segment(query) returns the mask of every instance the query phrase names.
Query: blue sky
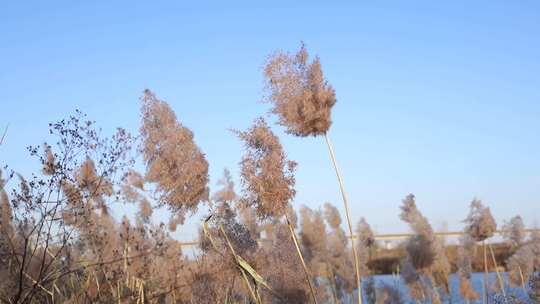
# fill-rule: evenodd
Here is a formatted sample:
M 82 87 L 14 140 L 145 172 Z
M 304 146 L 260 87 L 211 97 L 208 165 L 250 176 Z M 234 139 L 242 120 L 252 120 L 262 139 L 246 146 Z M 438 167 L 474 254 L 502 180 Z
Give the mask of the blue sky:
M 338 102 L 334 109 L 331 133 L 351 201 L 354 221 L 363 215 L 380 232 L 405 231 L 406 227 L 398 218 L 400 200 L 411 191 L 417 196 L 418 205 L 436 228 L 459 229 L 474 196 L 489 204 L 498 222 L 520 213 L 529 226 L 540 220 L 540 30 L 540 4 L 534 1 L 397 1 L 373 4 L 355 2 L 332 5 L 313 2 L 233 2 L 186 4 L 169 2 L 137 3 L 132 1 L 50 2 L 14 1 L 0 4 L 0 85 L 2 89 L 0 128 L 9 123 L 10 129 L 4 145 L 0 147 L 0 162 L 27 174 L 34 167 L 23 147 L 47 139 L 46 123 L 65 117 L 78 107 L 107 131 L 119 125 L 137 133 L 139 121 L 139 95 L 147 87 L 169 102 L 182 122 L 194 131 L 196 140 L 208 157 L 213 186 L 226 166 L 236 175 L 242 149 L 240 142 L 229 132 L 229 128 L 245 129 L 257 116 L 266 115 L 269 105 L 259 103 L 262 95 L 261 67 L 267 55 L 277 49 L 295 51 L 303 39 L 311 53 L 320 55 L 326 76 L 337 91 Z M 291 159 L 298 161 L 296 206 L 303 204 L 316 208 L 326 201 L 342 206 L 334 173 L 322 138 L 301 139 L 285 135 L 282 128 L 275 127 Z M 179 232 L 183 238 L 191 238 L 194 230 L 188 227 Z

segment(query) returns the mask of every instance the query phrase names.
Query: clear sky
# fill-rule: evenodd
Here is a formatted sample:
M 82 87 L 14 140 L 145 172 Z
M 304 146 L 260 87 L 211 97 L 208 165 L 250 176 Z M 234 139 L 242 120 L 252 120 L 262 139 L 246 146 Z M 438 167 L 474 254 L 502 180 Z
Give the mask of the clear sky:
M 540 219 L 540 5 L 537 1 L 492 1 L 390 1 L 376 4 L 318 3 L 314 1 L 248 1 L 244 3 L 225 1 L 195 5 L 158 1 L 86 1 L 5 1 L 0 4 L 0 128 L 9 123 L 9 132 L 0 152 L 0 162 L 27 174 L 34 167 L 23 147 L 47 139 L 47 123 L 65 117 L 78 107 L 107 131 L 119 125 L 137 133 L 139 121 L 139 97 L 145 88 L 150 88 L 160 97 L 168 101 L 182 122 L 194 131 L 196 140 L 209 159 L 213 187 L 226 166 L 237 176 L 242 144 L 227 130 L 233 128 L 245 129 L 257 116 L 266 115 L 269 105 L 258 103 L 262 95 L 261 67 L 267 55 L 277 49 L 295 51 L 303 39 L 311 53 L 320 55 L 325 73 L 337 92 L 338 102 L 334 109 L 331 133 L 351 201 L 354 221 L 364 215 L 378 232 L 406 231 L 406 227 L 398 218 L 400 200 L 412 191 L 417 197 L 417 203 L 436 229 L 446 225 L 451 229 L 459 229 L 474 196 L 489 204 L 498 222 L 520 213 L 529 227 Z M 285 135 L 282 128 L 275 127 L 291 159 L 298 161 L 296 206 L 303 204 L 316 208 L 326 201 L 342 206 L 334 173 L 322 138 L 300 139 Z M 194 229 L 186 227 L 180 235 L 189 239 Z

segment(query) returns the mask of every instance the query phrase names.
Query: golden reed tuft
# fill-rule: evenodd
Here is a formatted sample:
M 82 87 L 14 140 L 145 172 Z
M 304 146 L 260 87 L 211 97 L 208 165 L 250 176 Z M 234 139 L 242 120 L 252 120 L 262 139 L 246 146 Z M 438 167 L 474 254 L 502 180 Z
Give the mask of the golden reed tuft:
M 275 136 L 264 119 L 260 118 L 254 121 L 253 126 L 246 131 L 234 131 L 237 135 L 244 143 L 245 149 L 245 153 L 241 161 L 241 184 L 243 188 L 243 195 L 240 201 L 246 206 L 256 207 L 255 208 L 259 217 L 264 219 L 271 217 L 278 218 L 285 214 L 288 205 L 296 194 L 294 189 L 295 181 L 294 172 L 296 163 L 287 159 L 277 136 Z
M 331 126 L 331 109 L 336 103 L 335 91 L 332 87 L 324 78 L 319 58 L 317 57 L 309 64 L 308 59 L 308 53 L 303 43 L 296 54 L 278 52 L 270 56 L 264 68 L 264 74 L 268 95 L 265 100 L 273 104 L 271 112 L 279 116 L 279 124 L 285 126 L 287 133 L 302 137 L 324 135 Z
M 147 168 L 145 179 L 149 182 L 156 183 L 160 196 L 159 201 L 161 205 L 166 205 L 174 212 L 177 217 L 175 222 L 182 223 L 187 212 L 195 212 L 200 202 L 208 201 L 209 195 L 208 183 L 209 179 L 208 172 L 208 163 L 204 155 L 194 141 L 193 133 L 177 121 L 176 115 L 167 103 L 158 99 L 150 90 L 146 90 L 142 98 L 142 124 L 140 130 L 143 139 L 142 152 Z

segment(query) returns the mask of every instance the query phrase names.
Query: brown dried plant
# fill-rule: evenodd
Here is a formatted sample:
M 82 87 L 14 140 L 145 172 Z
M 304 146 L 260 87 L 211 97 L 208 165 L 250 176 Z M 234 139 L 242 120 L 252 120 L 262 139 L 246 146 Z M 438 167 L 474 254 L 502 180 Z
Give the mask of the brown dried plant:
M 311 270 L 317 270 L 318 264 L 326 259 L 327 251 L 327 233 L 322 213 L 318 210 L 313 210 L 306 206 L 302 206 L 300 209 L 300 216 L 301 220 L 300 225 L 301 230 L 300 237 L 304 256 L 308 264 L 311 264 Z
M 224 169 L 223 176 L 218 182 L 218 186 L 222 186 L 219 190 L 212 195 L 212 201 L 223 203 L 231 203 L 237 199 L 237 195 L 234 189 L 234 183 L 230 172 L 228 169 Z
M 303 43 L 296 55 L 280 52 L 273 54 L 265 65 L 264 74 L 268 91 L 267 101 L 273 104 L 272 113 L 278 115 L 280 124 L 286 127 L 288 133 L 298 136 L 313 136 L 324 135 L 331 126 L 331 109 L 336 102 L 334 89 L 327 82 L 324 77 L 318 56 L 309 64 L 308 59 L 308 53 Z
M 353 236 L 353 228 L 349 208 L 348 198 L 345 189 L 341 173 L 338 167 L 333 147 L 329 138 L 328 131 L 332 123 L 331 118 L 331 110 L 336 102 L 335 91 L 324 77 L 319 58 L 315 58 L 312 63 L 308 63 L 308 53 L 303 43 L 296 54 L 278 52 L 269 57 L 264 69 L 264 76 L 268 93 L 266 100 L 274 105 L 271 112 L 278 116 L 278 123 L 286 128 L 287 133 L 302 137 L 324 135 L 332 162 L 335 169 L 343 199 L 349 233 Z M 350 237 L 357 284 L 361 286 L 360 280 L 359 265 L 354 238 Z M 362 303 L 361 289 L 360 286 L 357 290 L 358 303 Z
M 521 245 L 526 235 L 525 230 L 525 226 L 521 217 L 521 216 L 517 215 L 510 219 L 510 221 L 504 224 L 502 228 L 501 228 L 503 236 L 512 247 L 517 247 Z
M 227 242 L 231 242 L 236 252 L 243 257 L 252 253 L 257 249 L 258 245 L 247 226 L 239 222 L 238 209 L 233 208 L 233 204 L 237 203 L 237 196 L 234 189 L 234 184 L 230 172 L 225 168 L 223 176 L 218 182 L 219 189 L 212 195 L 212 206 L 211 215 L 206 221 L 206 230 L 201 231 L 201 248 L 207 252 L 222 253 L 229 251 Z M 227 240 L 222 234 L 222 229 L 227 235 Z
M 493 236 L 496 230 L 497 226 L 495 221 L 490 211 L 489 207 L 485 207 L 480 200 L 474 199 L 470 205 L 470 210 L 469 214 L 465 220 L 466 227 L 465 232 L 470 236 L 477 242 L 481 242 Z
M 144 175 L 136 171 L 131 147 L 138 142 L 122 128 L 109 138 L 80 112 L 49 126 L 56 143 L 29 147 L 30 154 L 40 161 L 33 175 L 23 176 L 7 168 L 0 170 L 0 303 L 300 303 L 314 302 L 349 303 L 355 301 L 355 287 L 361 302 L 360 274 L 364 283 L 365 299 L 368 303 L 405 303 L 397 286 L 376 283 L 368 266 L 376 244 L 374 234 L 366 220 L 361 217 L 354 238 L 345 190 L 328 135 L 331 124 L 331 109 L 335 103 L 335 92 L 324 78 L 318 58 L 310 62 L 304 45 L 296 54 L 277 53 L 270 58 L 265 69 L 269 101 L 288 133 L 301 137 L 325 135 L 344 201 L 349 235 L 344 232 L 339 210 L 327 202 L 322 209 L 301 208 L 299 217 L 293 208 L 296 163 L 287 159 L 279 140 L 263 119 L 258 119 L 246 132 L 234 131 L 244 144 L 246 151 L 240 164 L 241 195 L 237 195 L 231 173 L 226 170 L 210 200 L 208 184 L 208 162 L 194 141 L 193 133 L 179 122 L 170 106 L 147 90 L 142 98 L 141 143 L 139 152 L 146 168 Z M 450 268 L 442 239 L 437 238 L 428 220 L 419 210 L 412 194 L 403 199 L 400 218 L 409 224 L 414 234 L 403 246 L 407 257 L 401 263 L 402 278 L 409 288 L 411 298 L 419 302 L 441 303 L 449 292 L 448 280 Z M 522 286 L 534 302 L 540 297 L 540 234 L 534 233 L 526 240 L 523 220 L 517 215 L 502 227 L 503 235 L 510 245 L 513 255 L 506 261 L 510 284 Z M 472 286 L 471 277 L 477 242 L 483 242 L 494 234 L 497 226 L 489 209 L 474 199 L 466 221 L 465 236 L 459 241 L 457 262 L 460 294 L 467 301 L 477 300 L 479 296 Z M 189 259 L 182 251 L 182 244 L 171 235 L 166 224 L 154 222 L 162 215 L 153 213 L 160 207 L 167 207 L 173 213 L 168 224 L 171 231 L 184 222 L 186 214 L 196 212 L 200 203 L 208 201 L 210 214 L 200 231 L 199 250 Z M 128 216 L 116 213 L 123 203 L 135 204 Z M 487 269 L 486 249 L 484 245 L 484 265 Z
M 304 258 L 300 250 L 300 246 L 292 225 L 288 217 L 288 207 L 295 194 L 294 186 L 295 182 L 294 173 L 296 163 L 287 159 L 278 138 L 270 129 L 264 119 L 260 118 L 255 120 L 254 125 L 247 131 L 235 131 L 238 137 L 244 141 L 245 153 L 241 162 L 241 182 L 243 190 L 241 201 L 244 206 L 254 207 L 260 219 L 278 218 L 285 216 L 290 233 L 305 274 L 314 303 L 318 302 Z
M 434 262 L 436 253 L 434 249 L 434 237 L 432 228 L 428 221 L 420 212 L 416 206 L 414 195 L 409 194 L 402 202 L 400 218 L 404 221 L 408 223 L 415 234 L 407 241 L 406 246 L 407 257 L 415 269 L 421 271 L 430 267 Z
M 521 245 L 507 261 L 507 267 L 509 275 L 509 280 L 512 285 L 520 286 L 525 289 L 526 288 L 526 284 L 529 280 L 540 267 L 540 236 L 537 232 L 531 234 L 530 238 Z
M 489 207 L 484 206 L 481 201 L 475 198 L 470 205 L 470 210 L 468 216 L 464 221 L 466 225 L 464 233 L 477 242 L 483 242 L 484 271 L 483 284 L 483 300 L 487 302 L 488 294 L 488 273 L 487 250 L 485 240 L 493 236 L 497 227 L 495 220 L 491 214 Z M 503 283 L 499 278 L 501 289 L 504 290 Z M 500 278 L 497 267 L 496 268 L 497 273 Z
M 352 292 L 355 285 L 355 276 L 354 265 L 349 257 L 352 254 L 347 246 L 348 240 L 346 233 L 341 227 L 342 220 L 336 207 L 328 203 L 324 203 L 324 215 L 326 222 L 331 229 L 326 237 L 327 241 L 327 252 L 326 256 L 327 270 L 327 275 L 325 276 L 328 280 L 336 303 L 345 298 Z
M 457 263 L 459 282 L 460 282 L 459 289 L 460 294 L 462 298 L 468 301 L 473 301 L 478 299 L 479 295 L 474 289 L 471 282 L 472 264 L 472 257 L 476 255 L 476 251 L 475 242 L 470 236 L 465 235 L 460 238 L 459 242 Z
M 288 205 L 294 197 L 295 193 L 294 186 L 295 182 L 294 173 L 296 163 L 287 159 L 277 136 L 274 135 L 263 118 L 258 118 L 248 131 L 235 131 L 238 136 L 244 143 L 245 149 L 245 153 L 240 164 L 241 168 L 241 184 L 243 189 L 241 203 L 246 206 L 255 207 L 257 214 L 261 219 L 266 219 L 270 217 L 278 218 L 284 215 Z
M 144 180 L 156 184 L 156 189 L 159 196 L 158 202 L 169 207 L 178 221 L 182 223 L 185 215 L 189 212 L 194 213 L 197 209 L 199 203 L 208 201 L 208 164 L 204 155 L 194 141 L 193 133 L 187 128 L 177 121 L 176 115 L 167 103 L 158 99 L 150 90 L 145 90 L 142 100 L 142 124 L 140 130 L 143 141 L 141 149 L 147 170 Z
M 361 218 L 357 225 L 356 235 L 358 240 L 357 243 L 358 248 L 357 250 L 360 262 L 360 272 L 363 277 L 370 275 L 369 271 L 368 264 L 371 258 L 371 253 L 374 248 L 375 243 L 375 239 L 374 234 L 371 227 L 365 219 L 366 218 Z
M 400 218 L 409 224 L 414 233 L 405 244 L 407 265 L 413 268 L 418 275 L 409 277 L 408 281 L 412 291 L 412 296 L 422 296 L 422 298 L 428 297 L 434 302 L 439 300 L 439 294 L 437 290 L 433 290 L 430 286 L 441 287 L 449 294 L 449 286 L 448 275 L 450 271 L 450 265 L 441 240 L 437 239 L 429 222 L 417 208 L 414 195 L 410 193 L 402 202 Z M 422 293 L 414 292 L 416 288 L 422 288 Z M 412 280 L 412 278 L 417 278 L 417 280 Z
M 272 246 L 266 250 L 260 252 L 258 259 L 263 277 L 267 278 L 268 282 L 276 294 L 280 295 L 281 299 L 268 295 L 263 298 L 263 303 L 273 303 L 277 304 L 294 303 L 308 303 L 310 298 L 310 291 L 308 287 L 305 283 L 306 279 L 294 248 L 295 246 L 290 240 L 290 231 L 286 224 L 276 223 L 273 232 L 270 236 Z

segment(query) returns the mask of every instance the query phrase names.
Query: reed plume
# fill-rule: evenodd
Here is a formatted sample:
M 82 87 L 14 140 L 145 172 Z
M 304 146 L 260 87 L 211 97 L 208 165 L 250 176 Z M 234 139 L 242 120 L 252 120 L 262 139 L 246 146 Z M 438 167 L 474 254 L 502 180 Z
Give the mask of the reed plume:
M 409 194 L 402 202 L 400 218 L 404 221 L 409 224 L 415 235 L 407 241 L 406 246 L 407 256 L 413 267 L 418 270 L 423 270 L 429 268 L 434 262 L 436 253 L 434 249 L 434 237 L 432 228 L 427 220 L 416 207 L 415 198 L 413 194 Z
M 265 99 L 273 105 L 271 112 L 277 115 L 279 124 L 285 127 L 287 133 L 302 137 L 324 135 L 330 155 L 338 180 L 344 203 L 355 268 L 358 303 L 362 304 L 362 296 L 359 265 L 353 233 L 353 228 L 350 215 L 348 199 L 341 174 L 337 164 L 333 147 L 328 134 L 329 129 L 332 123 L 331 118 L 331 110 L 336 102 L 335 92 L 333 88 L 324 77 L 320 61 L 318 57 L 308 64 L 308 51 L 302 43 L 299 51 L 295 54 L 279 52 L 275 53 L 270 57 L 265 65 L 264 71 L 265 87 L 268 93 Z
M 270 236 L 272 241 L 272 246 L 266 251 L 264 251 L 264 257 L 261 257 L 261 263 L 266 263 L 267 267 L 262 267 L 263 275 L 268 281 L 276 293 L 280 295 L 281 299 L 272 296 L 267 303 L 283 304 L 288 303 L 308 303 L 310 300 L 310 289 L 305 285 L 306 278 L 303 272 L 302 266 L 297 262 L 298 258 L 294 244 L 290 240 L 291 238 L 290 231 L 286 224 L 276 223 L 273 232 Z
M 355 276 L 354 265 L 350 258 L 350 253 L 347 247 L 348 241 L 347 235 L 341 227 L 342 220 L 338 211 L 337 208 L 329 203 L 324 203 L 324 214 L 325 220 L 330 229 L 327 238 L 327 249 L 328 253 L 326 259 L 328 271 L 327 276 L 330 282 L 337 301 L 346 298 L 353 290 L 355 286 Z
M 241 180 L 243 191 L 241 201 L 244 206 L 255 207 L 259 219 L 278 218 L 285 216 L 291 236 L 296 248 L 298 256 L 302 264 L 314 303 L 317 303 L 317 297 L 303 256 L 300 250 L 300 246 L 290 221 L 287 216 L 288 207 L 295 194 L 294 186 L 295 182 L 294 171 L 297 164 L 287 159 L 278 138 L 272 132 L 264 119 L 258 117 L 249 131 L 234 131 L 244 143 L 246 150 L 241 162 Z
M 465 300 L 469 301 L 473 301 L 479 298 L 478 293 L 474 289 L 471 282 L 472 264 L 472 257 L 476 255 L 476 251 L 475 242 L 469 235 L 465 235 L 460 238 L 459 242 L 457 264 L 458 269 L 459 285 L 459 290 L 460 294 Z
M 489 207 L 484 206 L 481 201 L 474 198 L 470 205 L 470 210 L 468 216 L 464 221 L 466 225 L 465 229 L 465 233 L 477 242 L 483 242 L 484 264 L 483 302 L 486 303 L 488 298 L 488 271 L 487 252 L 485 240 L 493 236 L 497 227 L 496 223 L 490 211 Z M 500 285 L 503 285 L 501 281 Z
M 357 237 L 357 250 L 360 261 L 360 273 L 362 277 L 370 275 L 369 270 L 368 263 L 371 257 L 371 251 L 375 244 L 375 239 L 374 234 L 371 227 L 365 219 L 366 218 L 361 218 L 357 225 L 357 229 L 356 233 Z
M 475 240 L 477 242 L 481 242 L 493 236 L 496 230 L 497 226 L 489 208 L 483 205 L 481 201 L 475 198 L 470 205 L 470 211 L 467 217 L 464 221 L 466 225 L 465 229 L 465 233 Z
M 145 180 L 155 184 L 159 204 L 168 206 L 179 223 L 183 223 L 185 215 L 189 212 L 194 213 L 197 209 L 199 203 L 208 201 L 209 192 L 208 185 L 208 163 L 200 149 L 195 143 L 193 133 L 187 128 L 177 121 L 176 115 L 167 103 L 157 98 L 154 93 L 146 89 L 141 99 L 142 105 L 141 109 L 142 121 L 140 130 L 142 138 L 141 150 L 146 166 Z
M 0 168 L 0 226 L 2 229 L 1 233 L 3 233 L 11 226 L 11 222 L 12 210 L 10 204 L 9 198 L 5 189 L 5 181 L 2 176 L 3 172 Z
M 262 219 L 273 217 L 278 218 L 284 215 L 289 203 L 293 198 L 295 194 L 294 186 L 295 182 L 294 173 L 296 163 L 287 159 L 279 141 L 278 137 L 274 135 L 267 124 L 264 119 L 260 118 L 255 121 L 253 125 L 249 130 L 244 132 L 239 131 L 235 132 L 244 143 L 246 151 L 241 162 L 241 182 L 243 189 L 241 203 L 247 206 L 253 207 L 257 210 L 257 215 Z
M 270 92 L 266 99 L 273 104 L 272 112 L 279 117 L 279 124 L 283 125 L 288 133 L 303 137 L 324 135 L 331 126 L 331 108 L 335 105 L 336 101 L 334 89 L 324 78 L 319 58 L 315 57 L 312 63 L 308 62 L 308 53 L 303 43 L 296 54 L 283 53 L 279 52 L 272 55 L 267 62 L 264 69 L 267 90 Z
M 56 169 L 56 162 L 54 153 L 52 151 L 51 147 L 45 144 L 44 149 L 44 153 L 45 155 L 42 160 L 43 166 L 42 170 L 43 174 L 48 175 L 52 175 L 55 173 Z
M 534 232 L 513 254 L 507 261 L 507 266 L 509 275 L 510 283 L 517 286 L 520 286 L 525 289 L 526 284 L 538 269 L 540 269 L 540 236 L 538 232 Z
M 318 210 L 313 210 L 303 205 L 300 210 L 301 222 L 300 221 L 301 232 L 300 236 L 302 247 L 304 250 L 304 256 L 307 262 L 315 264 L 324 259 L 326 255 L 327 243 L 327 233 L 322 213 Z
M 414 233 L 405 244 L 405 249 L 407 254 L 406 261 L 406 266 L 414 268 L 418 275 L 409 275 L 408 281 L 412 287 L 413 295 L 419 297 L 428 298 L 433 302 L 439 301 L 440 296 L 438 291 L 431 287 L 442 287 L 447 294 L 449 293 L 449 286 L 448 275 L 450 271 L 450 266 L 441 240 L 436 237 L 429 222 L 417 208 L 414 195 L 410 193 L 402 202 L 400 218 L 409 224 Z
M 237 199 L 237 195 L 234 188 L 235 186 L 230 172 L 228 169 L 224 169 L 222 178 L 218 181 L 218 185 L 220 188 L 212 196 L 212 201 L 224 203 L 229 203 L 229 204 Z
M 2 170 L 0 170 L 0 281 L 5 282 L 0 284 L 0 294 L 9 294 L 15 287 L 15 282 L 9 278 L 12 276 L 9 265 L 12 258 L 13 249 L 12 248 L 13 235 L 12 218 L 12 210 L 10 205 L 9 198 L 4 188 L 5 181 L 2 177 Z
M 525 230 L 525 226 L 521 217 L 518 215 L 511 218 L 509 222 L 505 223 L 501 228 L 503 236 L 512 247 L 517 247 L 521 245 L 526 236 Z

